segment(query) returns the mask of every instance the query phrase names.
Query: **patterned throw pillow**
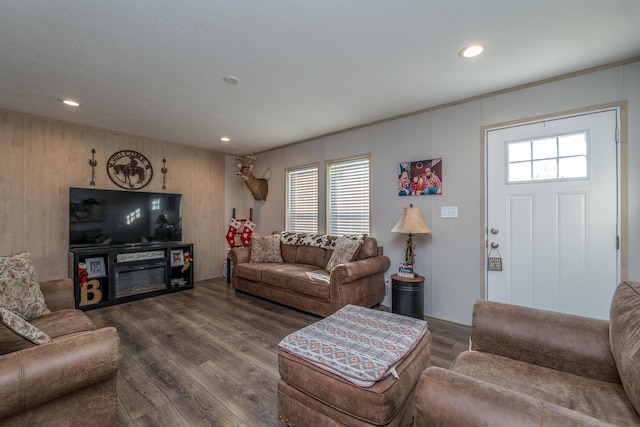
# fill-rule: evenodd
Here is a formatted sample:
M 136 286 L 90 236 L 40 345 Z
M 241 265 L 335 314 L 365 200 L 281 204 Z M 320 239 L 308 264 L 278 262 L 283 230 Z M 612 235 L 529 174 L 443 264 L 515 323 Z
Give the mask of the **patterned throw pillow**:
M 280 234 L 274 234 L 266 236 L 252 236 L 251 242 L 250 263 L 282 263 L 283 261 L 281 254 L 280 241 Z
M 337 239 L 335 248 L 327 264 L 326 271 L 331 272 L 335 266 L 349 262 L 352 258 L 363 242 L 363 239 L 354 239 L 350 236 L 343 236 Z
M 0 257 L 0 306 L 9 310 L 17 314 L 26 320 L 31 320 L 49 312 L 39 285 L 35 270 L 30 260 L 30 252 L 26 251 L 17 255 Z
M 18 335 L 37 345 L 45 344 L 52 342 L 52 339 L 46 334 L 13 312 L 4 308 L 0 307 L 0 323 L 4 324 L 5 326 Z

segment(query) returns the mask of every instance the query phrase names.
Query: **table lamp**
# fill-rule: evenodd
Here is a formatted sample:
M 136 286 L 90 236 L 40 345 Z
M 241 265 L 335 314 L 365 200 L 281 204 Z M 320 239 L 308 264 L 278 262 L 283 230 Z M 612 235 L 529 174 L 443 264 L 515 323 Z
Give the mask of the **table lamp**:
M 402 233 L 408 234 L 407 247 L 405 253 L 405 263 L 404 268 L 409 267 L 412 271 L 415 258 L 414 254 L 415 248 L 412 238 L 414 234 L 422 234 L 431 233 L 432 230 L 426 225 L 423 219 L 422 214 L 419 208 L 414 207 L 411 203 L 409 208 L 403 208 L 402 213 L 396 224 L 392 229 L 391 232 Z

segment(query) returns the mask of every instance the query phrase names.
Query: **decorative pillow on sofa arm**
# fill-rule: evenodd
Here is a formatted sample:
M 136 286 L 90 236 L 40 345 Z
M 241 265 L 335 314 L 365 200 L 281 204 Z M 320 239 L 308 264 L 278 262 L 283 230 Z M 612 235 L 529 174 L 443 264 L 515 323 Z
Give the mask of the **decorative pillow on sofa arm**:
M 30 260 L 30 251 L 25 251 L 21 253 L 13 256 L 0 256 L 0 307 L 3 307 L 17 314 L 26 320 L 31 320 L 49 312 L 43 295 L 40 288 L 35 269 Z
M 44 344 L 52 342 L 52 339 L 46 334 L 39 329 L 11 311 L 4 308 L 0 307 L 0 323 L 4 324 L 9 329 L 16 334 L 24 338 L 37 345 Z
M 282 263 L 283 261 L 281 254 L 280 241 L 280 234 L 273 234 L 266 236 L 259 236 L 253 235 L 251 238 L 251 242 L 250 263 Z
M 359 238 L 355 239 L 350 236 L 342 236 L 337 239 L 335 248 L 326 266 L 326 271 L 330 272 L 338 265 L 350 262 L 362 244 L 363 242 L 363 238 Z

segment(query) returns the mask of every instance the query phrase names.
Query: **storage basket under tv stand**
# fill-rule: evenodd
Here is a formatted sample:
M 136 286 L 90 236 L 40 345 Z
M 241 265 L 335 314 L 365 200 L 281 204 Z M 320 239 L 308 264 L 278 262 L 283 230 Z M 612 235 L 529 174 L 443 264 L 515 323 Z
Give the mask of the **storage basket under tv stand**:
M 74 284 L 75 305 L 78 309 L 87 310 L 193 288 L 193 260 L 189 265 L 185 270 L 185 254 L 189 253 L 193 259 L 193 244 L 176 242 L 138 245 L 117 245 L 81 248 L 71 248 L 69 252 L 69 275 L 73 278 Z M 86 266 L 83 272 L 79 267 L 82 262 Z

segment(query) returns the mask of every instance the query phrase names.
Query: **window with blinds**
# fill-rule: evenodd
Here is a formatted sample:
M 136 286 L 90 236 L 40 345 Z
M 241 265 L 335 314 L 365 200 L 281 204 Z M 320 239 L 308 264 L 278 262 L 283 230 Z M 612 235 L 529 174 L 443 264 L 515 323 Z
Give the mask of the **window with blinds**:
M 327 168 L 328 193 L 327 202 L 328 215 L 327 220 L 327 227 L 328 233 L 334 235 L 370 233 L 370 192 L 369 157 L 362 157 L 328 163 Z
M 293 232 L 305 232 L 318 233 L 318 166 L 310 166 L 301 168 L 287 170 L 286 223 L 286 230 Z

